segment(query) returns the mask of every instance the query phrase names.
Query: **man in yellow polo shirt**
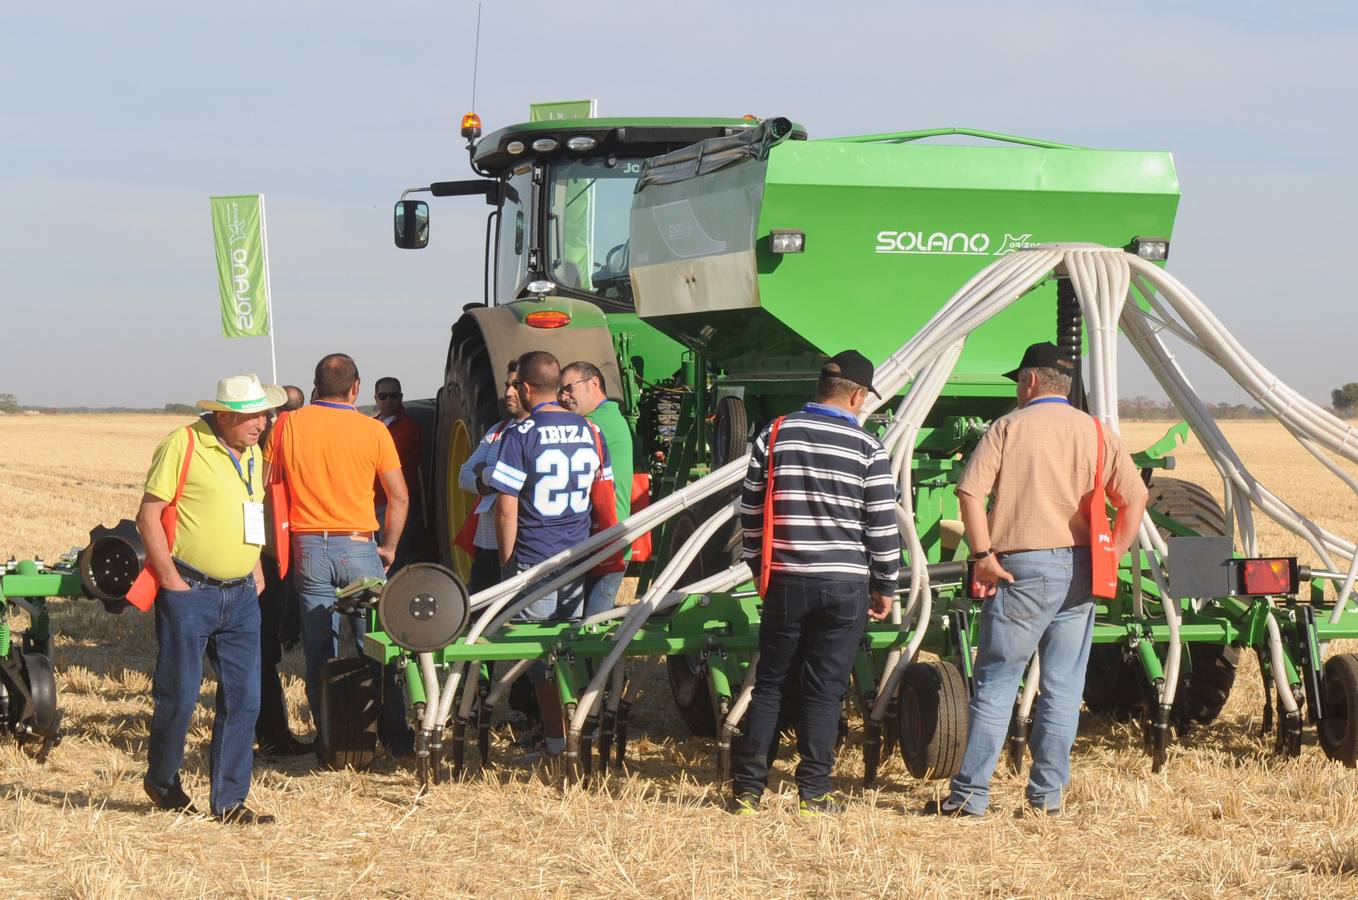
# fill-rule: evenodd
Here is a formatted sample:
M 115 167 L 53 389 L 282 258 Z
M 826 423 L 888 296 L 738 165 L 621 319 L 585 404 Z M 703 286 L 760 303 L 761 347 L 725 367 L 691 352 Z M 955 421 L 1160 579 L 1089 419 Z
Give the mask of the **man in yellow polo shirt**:
M 258 714 L 261 664 L 259 590 L 264 586 L 259 554 L 265 537 L 262 501 L 265 493 L 262 457 L 257 444 L 266 423 L 266 412 L 286 402 L 286 393 L 275 385 L 262 385 L 254 374 L 219 380 L 216 399 L 197 404 L 210 413 L 169 435 L 155 451 L 137 518 L 149 565 L 160 585 L 154 608 L 158 652 L 153 678 L 154 707 L 148 745 L 148 770 L 142 785 L 154 804 L 161 809 L 196 812 L 179 776 L 189 724 L 201 690 L 203 652 L 207 653 L 218 678 L 210 754 L 210 812 L 222 822 L 258 825 L 273 819 L 245 807 L 252 772 L 254 727 Z M 162 516 L 171 503 L 177 508 L 177 523 L 168 530 Z

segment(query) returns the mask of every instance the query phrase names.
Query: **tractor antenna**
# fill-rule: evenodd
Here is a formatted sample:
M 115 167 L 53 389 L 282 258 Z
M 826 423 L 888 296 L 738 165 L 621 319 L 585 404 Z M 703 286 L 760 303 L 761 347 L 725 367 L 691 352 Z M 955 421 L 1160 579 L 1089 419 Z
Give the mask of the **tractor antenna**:
M 471 109 L 476 110 L 477 77 L 479 66 L 479 37 L 480 33 L 482 5 L 478 1 L 477 10 L 477 20 L 475 33 L 474 56 L 473 74 L 472 97 Z

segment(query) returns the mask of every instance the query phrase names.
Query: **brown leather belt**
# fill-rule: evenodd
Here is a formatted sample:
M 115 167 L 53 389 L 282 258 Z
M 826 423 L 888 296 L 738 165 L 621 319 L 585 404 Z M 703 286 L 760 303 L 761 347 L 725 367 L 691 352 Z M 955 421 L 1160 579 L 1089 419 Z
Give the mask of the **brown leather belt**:
M 375 533 L 369 531 L 302 531 L 294 530 L 292 534 L 300 536 L 345 537 L 372 540 Z

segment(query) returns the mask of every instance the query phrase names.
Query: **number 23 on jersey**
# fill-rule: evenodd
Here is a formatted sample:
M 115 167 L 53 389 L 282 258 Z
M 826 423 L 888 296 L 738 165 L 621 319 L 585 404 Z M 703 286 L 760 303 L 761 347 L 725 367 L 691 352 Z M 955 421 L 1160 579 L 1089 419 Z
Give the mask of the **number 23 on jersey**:
M 572 513 L 580 514 L 590 511 L 590 487 L 601 461 L 595 449 L 591 447 L 579 447 L 568 455 L 563 449 L 551 448 L 542 451 L 536 458 L 535 471 L 540 476 L 534 488 L 533 505 L 544 518 L 563 515 L 568 507 Z

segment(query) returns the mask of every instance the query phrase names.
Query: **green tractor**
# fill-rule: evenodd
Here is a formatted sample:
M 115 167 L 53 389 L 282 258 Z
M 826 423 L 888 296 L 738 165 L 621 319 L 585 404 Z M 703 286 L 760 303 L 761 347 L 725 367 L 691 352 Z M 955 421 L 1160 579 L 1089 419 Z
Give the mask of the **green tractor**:
M 491 208 L 486 224 L 484 297 L 466 305 L 454 324 L 438 398 L 432 485 L 439 559 L 465 575 L 469 562 L 451 542 L 475 499 L 457 489 L 457 471 L 485 430 L 503 415 L 500 386 L 507 363 L 529 349 L 547 349 L 561 359 L 594 361 L 634 429 L 638 473 L 652 474 L 651 499 L 657 499 L 744 452 L 753 430 L 804 401 L 826 356 L 852 345 L 879 362 L 979 269 L 996 258 L 1031 244 L 1080 239 L 1127 246 L 1155 235 L 1167 241 L 1178 201 L 1178 182 L 1168 153 L 1093 150 L 961 128 L 814 140 L 787 119 L 562 119 L 508 126 L 481 138 L 479 119 L 469 113 L 462 125 L 476 178 L 408 190 L 396 207 L 396 244 L 413 250 L 428 244 L 429 207 L 409 194 L 481 196 Z M 1013 402 L 1012 384 L 1003 377 L 1026 342 L 1053 338 L 1066 315 L 1065 340 L 1080 343 L 1078 311 L 1057 302 L 1057 285 L 1048 283 L 1010 313 L 974 334 L 930 422 L 953 434 L 965 422 L 993 419 Z M 940 433 L 920 449 L 947 457 L 951 438 Z M 941 135 L 963 135 L 969 145 L 928 143 Z
M 466 304 L 453 328 L 437 403 L 430 500 L 439 560 L 465 577 L 471 561 L 451 542 L 476 500 L 459 489 L 456 474 L 483 433 L 504 415 L 502 383 L 507 364 L 527 350 L 546 349 L 563 361 L 590 360 L 603 371 L 608 394 L 618 400 L 636 435 L 637 472 L 647 475 L 650 461 L 665 458 L 677 420 L 677 395 L 692 385 L 677 377 L 685 347 L 637 317 L 629 271 L 629 221 L 636 180 L 647 158 L 707 139 L 753 130 L 759 123 L 741 119 L 597 119 L 538 122 L 507 127 L 479 139 L 479 121 L 468 115 L 463 127 L 476 180 L 435 183 L 424 189 L 436 196 L 479 195 L 492 207 L 486 225 L 484 298 Z M 396 210 L 396 244 L 404 248 L 422 248 L 428 240 L 428 206 L 403 197 Z

